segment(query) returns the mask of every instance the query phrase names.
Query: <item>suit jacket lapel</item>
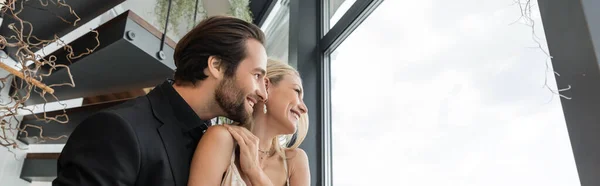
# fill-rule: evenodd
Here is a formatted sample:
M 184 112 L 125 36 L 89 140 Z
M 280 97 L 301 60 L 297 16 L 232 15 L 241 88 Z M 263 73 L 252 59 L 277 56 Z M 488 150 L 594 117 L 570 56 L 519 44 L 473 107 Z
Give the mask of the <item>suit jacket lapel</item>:
M 168 125 L 163 124 L 162 126 L 157 129 L 163 141 L 164 146 L 171 166 L 171 170 L 175 179 L 176 186 L 177 185 L 183 186 L 187 182 L 186 178 L 188 177 L 184 174 L 188 174 L 189 166 L 186 162 L 186 159 L 188 156 L 185 150 L 186 150 L 185 144 L 181 143 L 186 139 L 183 139 L 183 133 L 181 129 L 172 124 Z
M 150 101 L 155 117 L 164 124 L 157 129 L 163 142 L 171 167 L 171 171 L 173 174 L 174 180 L 176 185 L 183 186 L 187 183 L 188 171 L 190 166 L 185 159 L 190 157 L 186 152 L 186 147 L 184 143 L 186 140 L 184 137 L 184 132 L 169 105 L 168 100 L 161 91 L 161 85 L 159 85 L 147 95 L 147 96 Z

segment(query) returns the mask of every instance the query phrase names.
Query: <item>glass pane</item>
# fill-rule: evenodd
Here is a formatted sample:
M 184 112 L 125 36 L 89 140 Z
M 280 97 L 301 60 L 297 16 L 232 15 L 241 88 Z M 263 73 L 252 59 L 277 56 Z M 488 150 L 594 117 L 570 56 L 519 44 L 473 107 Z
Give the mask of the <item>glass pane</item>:
M 266 46 L 267 52 L 270 58 L 277 59 L 288 63 L 289 43 L 289 22 L 290 10 L 288 4 L 282 1 L 278 1 L 276 5 L 275 4 L 273 8 L 263 24 L 261 29 L 263 30 L 266 36 Z
M 167 36 L 176 42 L 190 30 L 199 22 L 208 16 L 212 15 L 229 14 L 229 9 L 222 7 L 228 7 L 228 1 L 198 0 L 174 0 L 172 4 L 168 27 Z M 289 35 L 289 5 L 283 1 L 278 1 L 265 22 L 262 27 L 267 37 L 266 46 L 269 57 L 284 61 L 288 61 Z M 128 0 L 117 7 L 118 11 L 131 10 L 160 31 L 164 31 L 165 22 L 168 5 L 168 0 Z M 198 9 L 193 9 L 198 1 Z M 196 21 L 194 24 L 194 14 L 196 14 Z M 108 19 L 115 16 L 105 18 Z
M 333 185 L 340 185 L 483 186 L 523 186 L 538 185 L 551 186 L 580 185 L 559 97 L 555 92 L 557 88 L 547 49 L 539 11 L 536 5 L 525 11 L 531 11 L 530 20 L 521 16 L 519 5 L 510 0 L 481 1 L 477 0 L 385 1 L 331 54 L 332 144 L 332 169 Z
M 328 0 L 329 4 L 329 29 L 331 29 L 339 20 L 348 10 L 356 1 L 357 0 Z
M 204 4 L 205 0 L 176 0 L 172 1 L 167 36 L 176 42 L 195 26 L 194 21 L 194 15 L 196 12 L 196 23 L 201 21 L 206 17 L 206 13 L 204 9 Z M 168 0 L 127 0 L 121 4 L 122 8 L 131 10 L 152 25 L 161 31 L 161 34 L 164 30 L 168 6 Z M 198 1 L 198 9 L 195 9 L 196 5 L 196 1 Z
M 196 23 L 201 21 L 206 17 L 206 13 L 204 9 L 204 0 L 174 0 L 172 2 L 168 28 L 167 36 L 176 42 L 195 26 L 194 21 L 194 15 L 196 12 Z M 122 8 L 126 10 L 128 9 L 132 11 L 149 23 L 161 31 L 161 34 L 164 30 L 168 6 L 168 0 L 127 0 L 121 4 Z M 198 8 L 195 9 L 197 1 L 198 1 Z

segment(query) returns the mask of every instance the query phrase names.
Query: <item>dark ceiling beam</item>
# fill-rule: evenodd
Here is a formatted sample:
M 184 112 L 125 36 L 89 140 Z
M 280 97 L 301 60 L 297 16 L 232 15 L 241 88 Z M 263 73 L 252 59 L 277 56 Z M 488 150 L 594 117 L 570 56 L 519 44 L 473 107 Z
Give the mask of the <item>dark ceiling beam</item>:
M 57 160 L 60 154 L 61 153 L 28 153 L 22 167 L 21 172 L 20 178 L 30 182 L 34 181 L 43 182 L 51 182 L 56 178 L 57 174 L 56 169 L 57 171 Z
M 69 136 L 78 124 L 82 122 L 84 119 L 97 112 L 104 109 L 121 106 L 120 104 L 137 97 L 146 95 L 148 91 L 147 89 L 134 89 L 129 91 L 104 95 L 89 97 L 84 98 L 82 106 L 63 110 L 62 109 L 45 113 L 49 117 L 56 117 L 66 113 L 69 119 L 67 123 L 60 123 L 56 121 L 45 121 L 38 118 L 44 118 L 44 113 L 28 115 L 23 117 L 20 128 L 25 128 L 23 133 L 19 133 L 18 140 L 27 144 L 65 144 Z M 43 128 L 42 136 L 56 138 L 62 136 L 67 136 L 56 140 L 42 140 L 39 138 L 41 130 L 37 127 Z M 60 121 L 65 121 L 65 117 L 59 117 Z M 25 127 L 25 125 L 32 125 L 32 127 Z
M 49 1 L 48 6 L 44 6 L 37 0 L 31 0 L 27 1 L 21 0 L 16 0 L 17 10 L 20 10 L 21 3 L 23 3 L 23 8 L 19 15 L 20 18 L 29 22 L 33 25 L 32 35 L 45 40 L 49 40 L 54 38 L 54 35 L 61 37 L 108 11 L 126 0 L 85 0 L 67 1 L 67 3 L 77 15 L 80 19 L 75 26 L 71 23 L 67 23 L 61 20 L 58 16 L 59 16 L 69 21 L 73 22 L 78 18 L 71 14 L 68 7 L 58 6 Z M 10 43 L 12 41 L 7 37 L 16 34 L 8 28 L 8 25 L 12 23 L 18 23 L 14 17 L 9 13 L 6 13 L 2 15 L 3 17 L 2 25 L 0 28 L 0 35 L 5 36 Z M 3 50 L 11 56 L 17 51 L 18 47 L 8 47 Z M 23 30 L 27 30 L 31 29 L 29 25 L 25 24 Z M 40 49 L 37 49 L 32 52 L 35 52 Z
M 549 50 L 552 60 L 553 69 L 561 76 L 556 75 L 557 89 L 569 89 L 559 93 L 571 99 L 561 97 L 561 101 L 581 186 L 596 186 L 600 185 L 600 130 L 600 62 L 599 58 L 600 52 L 600 11 L 600 1 L 594 0 L 537 0 L 540 10 Z
M 78 107 L 64 110 L 59 110 L 46 113 L 47 117 L 55 117 L 64 122 L 68 116 L 68 123 L 62 123 L 55 121 L 47 121 L 37 118 L 44 118 L 43 114 L 30 115 L 23 118 L 20 127 L 25 129 L 21 133 L 20 131 L 18 138 L 21 142 L 28 144 L 65 144 L 69 136 L 76 127 L 80 123 L 86 118 L 99 111 L 119 104 L 124 102 L 124 100 L 100 104 Z M 44 140 L 39 137 L 42 136 L 49 138 L 58 138 L 56 139 L 48 139 Z M 65 112 L 67 117 L 64 116 Z
M 66 60 L 67 52 L 61 49 L 51 54 L 57 57 L 56 63 L 68 65 L 71 74 L 75 83 L 75 87 L 67 86 L 59 86 L 53 87 L 55 91 L 54 95 L 60 100 L 64 100 L 126 91 L 132 89 L 143 88 L 156 85 L 168 78 L 172 77 L 175 67 L 172 57 L 176 43 L 167 37 L 164 49 L 165 59 L 161 59 L 157 56 L 161 43 L 162 33 L 131 11 L 127 11 L 105 23 L 97 28 L 100 44 L 93 53 L 70 61 Z M 94 48 L 97 44 L 96 33 L 91 32 L 70 43 L 76 54 L 85 52 L 87 48 Z M 60 68 L 41 81 L 47 85 L 69 83 L 68 71 L 63 68 Z M 33 92 L 26 105 L 38 104 L 46 102 L 39 94 Z M 12 86 L 20 95 L 24 95 L 26 91 L 18 82 Z M 45 95 L 48 102 L 57 101 L 50 95 Z M 48 66 L 41 71 L 49 71 Z

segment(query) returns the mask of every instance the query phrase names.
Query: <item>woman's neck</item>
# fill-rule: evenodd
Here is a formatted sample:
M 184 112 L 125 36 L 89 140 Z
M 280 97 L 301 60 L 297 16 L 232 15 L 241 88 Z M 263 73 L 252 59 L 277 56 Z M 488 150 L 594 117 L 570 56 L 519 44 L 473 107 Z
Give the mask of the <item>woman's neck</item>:
M 270 120 L 264 113 L 254 114 L 254 125 L 252 133 L 258 137 L 259 139 L 259 150 L 264 151 L 268 151 L 272 149 L 272 141 L 273 139 L 277 134 L 274 133 L 273 130 L 269 130 L 268 124 Z

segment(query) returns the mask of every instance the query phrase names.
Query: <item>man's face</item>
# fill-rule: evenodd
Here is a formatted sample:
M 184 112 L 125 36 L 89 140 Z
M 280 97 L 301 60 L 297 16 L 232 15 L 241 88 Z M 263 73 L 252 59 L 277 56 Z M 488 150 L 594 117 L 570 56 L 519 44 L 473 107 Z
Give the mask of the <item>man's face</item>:
M 267 59 L 266 51 L 262 44 L 255 40 L 251 39 L 247 41 L 247 46 L 246 50 L 247 54 L 245 59 L 240 62 L 233 77 L 225 77 L 220 83 L 216 90 L 215 96 L 217 102 L 227 115 L 227 117 L 238 122 L 247 123 L 250 121 L 254 106 L 257 102 L 266 100 L 267 98 L 265 87 L 265 82 L 264 77 L 266 73 Z

